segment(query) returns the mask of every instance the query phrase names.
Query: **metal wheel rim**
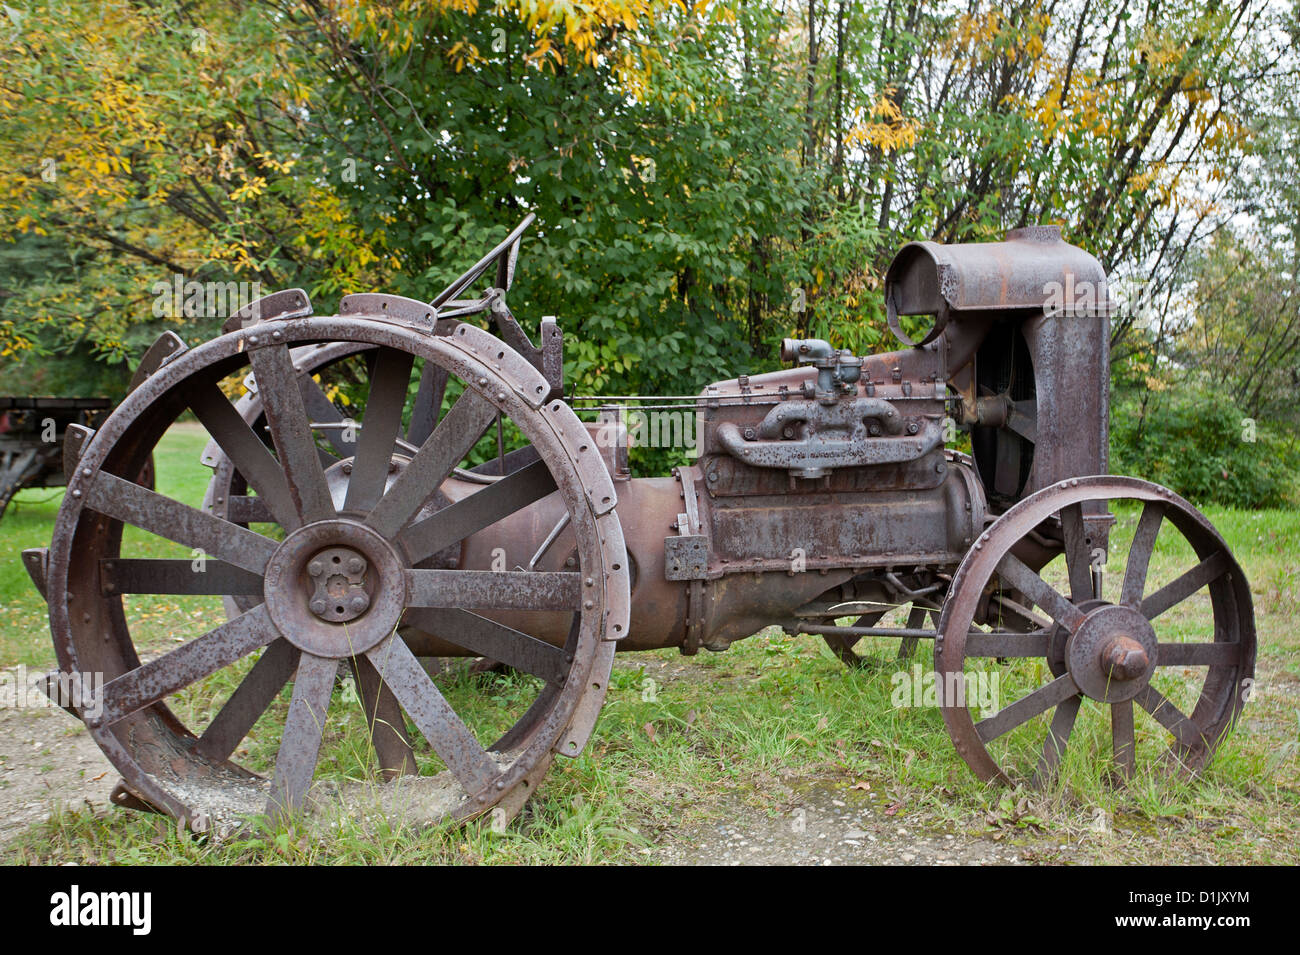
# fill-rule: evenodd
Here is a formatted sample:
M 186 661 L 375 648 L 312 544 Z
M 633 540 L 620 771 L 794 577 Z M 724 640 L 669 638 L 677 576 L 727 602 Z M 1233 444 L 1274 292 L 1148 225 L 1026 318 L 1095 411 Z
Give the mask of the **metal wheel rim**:
M 1066 480 L 1037 492 L 1011 508 L 982 535 L 960 565 L 941 616 L 935 650 L 935 667 L 943 717 L 956 749 L 980 780 L 1015 783 L 988 750 L 971 708 L 948 692 L 964 672 L 971 629 L 981 596 L 1005 556 L 1021 537 L 1053 514 L 1086 501 L 1130 499 L 1143 502 L 1145 511 L 1156 506 L 1192 547 L 1201 568 L 1212 562 L 1222 569 L 1208 582 L 1213 611 L 1215 644 L 1239 644 L 1231 662 L 1210 664 L 1197 703 L 1190 716 L 1155 705 L 1161 715 L 1153 717 L 1176 736 L 1168 752 L 1176 766 L 1193 771 L 1203 767 L 1239 716 L 1254 669 L 1255 631 L 1249 588 L 1244 574 L 1220 535 L 1195 507 L 1168 489 L 1133 477 L 1097 476 Z M 1053 709 L 1053 718 L 1034 777 L 1035 783 L 1044 783 L 1056 772 L 1074 723 L 1068 699 L 1082 700 L 1076 691 L 1028 717 Z M 1112 746 L 1118 749 L 1125 717 L 1115 713 L 1125 707 L 1109 704 L 1113 722 Z M 1060 681 L 1071 678 L 1068 673 L 1016 700 L 1017 704 L 1059 683 L 1059 693 L 1047 695 L 1050 700 L 1070 689 Z M 1132 750 L 1115 757 L 1120 777 L 1131 775 L 1135 767 Z M 1176 719 L 1175 712 L 1192 722 L 1206 745 L 1190 746 L 1190 730 Z M 1157 592 L 1138 599 L 1155 599 L 1196 572 L 1194 567 Z M 1204 584 L 1160 610 L 1153 605 L 1154 617 L 1204 588 Z M 1127 735 L 1132 739 L 1132 716 L 1139 707 L 1130 705 Z M 1187 665 L 1158 658 L 1157 667 Z M 1140 585 L 1144 585 L 1148 567 L 1144 562 Z M 1152 546 L 1162 520 L 1157 522 L 1150 542 Z M 1235 632 L 1236 640 L 1219 640 Z
M 256 334 L 277 335 L 277 345 L 346 340 L 401 348 L 424 359 L 444 362 L 486 401 L 512 413 L 531 439 L 544 443 L 561 493 L 571 511 L 584 572 L 590 564 L 599 583 L 588 595 L 592 604 L 580 612 L 571 670 L 563 688 L 536 702 L 546 713 L 529 712 L 535 725 L 519 742 L 509 766 L 500 773 L 491 792 L 472 793 L 449 814 L 456 819 L 483 813 L 520 787 L 537 788 L 532 769 L 544 771 L 551 753 L 586 694 L 604 694 L 603 680 L 588 685 L 599 643 L 607 634 L 607 593 L 626 590 L 626 556 L 610 565 L 609 555 L 622 552 L 622 541 L 611 499 L 598 515 L 574 461 L 572 426 L 580 427 L 568 407 L 557 402 L 538 408 L 534 419 L 523 411 L 528 407 L 500 365 L 493 367 L 491 355 L 475 356 L 440 339 L 363 317 L 283 320 L 233 332 L 177 357 L 128 397 L 85 449 L 58 519 L 50 551 L 49 582 L 51 629 L 62 670 L 90 672 L 115 655 L 120 673 L 140 666 L 119 600 L 70 593 L 69 569 L 118 548 L 123 523 L 109 516 L 82 520 L 92 510 L 83 502 L 106 463 L 122 471 L 121 463 L 138 458 L 142 449 L 152 449 L 177 412 L 145 417 L 149 405 L 185 405 L 176 388 L 196 371 L 245 364 L 241 356 Z M 164 702 L 156 702 L 111 727 L 92 727 L 91 734 L 134 791 L 154 806 L 194 825 L 200 813 L 146 770 L 131 750 L 139 735 L 152 736 L 155 743 L 168 743 L 165 734 L 182 735 L 185 729 Z M 86 642 L 92 631 L 101 644 L 98 661 Z M 233 764 L 227 764 L 231 778 L 252 776 Z M 617 630 L 626 631 L 626 618 L 616 610 L 610 619 L 622 621 Z M 72 621 L 73 614 L 93 612 L 91 620 Z M 538 430 L 543 421 L 550 430 L 549 436 Z

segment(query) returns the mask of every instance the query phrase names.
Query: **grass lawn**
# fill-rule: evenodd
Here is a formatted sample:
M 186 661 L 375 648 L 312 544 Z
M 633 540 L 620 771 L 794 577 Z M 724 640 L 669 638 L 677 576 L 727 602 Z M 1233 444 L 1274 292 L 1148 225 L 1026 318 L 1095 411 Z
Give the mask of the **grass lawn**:
M 880 664 L 849 672 L 816 638 L 791 639 L 772 629 L 725 652 L 688 659 L 669 651 L 619 656 L 602 718 L 585 753 L 575 760 L 557 760 L 538 795 L 503 834 L 485 825 L 416 831 L 390 826 L 381 818 L 355 819 L 327 841 L 282 828 L 256 840 L 215 844 L 179 834 L 160 818 L 115 809 L 65 808 L 0 849 L 0 861 L 119 863 L 351 863 L 652 861 L 674 834 L 737 812 L 772 817 L 790 813 L 811 787 L 832 790 L 839 799 L 906 821 L 911 829 L 1021 844 L 1026 860 L 1079 860 L 1060 849 L 1085 845 L 1088 862 L 1300 862 L 1300 722 L 1300 647 L 1292 621 L 1300 611 L 1300 513 L 1240 512 L 1208 507 L 1206 513 L 1229 542 L 1250 579 L 1258 625 L 1257 691 L 1240 724 L 1206 772 L 1194 780 L 1173 777 L 1144 757 L 1163 747 L 1166 734 L 1142 714 L 1138 715 L 1140 774 L 1125 788 L 1113 789 L 1099 781 L 1092 743 L 1109 756 L 1109 732 L 1086 706 L 1058 781 L 1045 793 L 1014 791 L 981 785 L 954 751 L 937 709 L 892 706 L 895 643 L 883 640 L 858 646 Z M 19 494 L 0 526 L 0 666 L 50 667 L 54 662 L 43 603 L 20 564 L 21 549 L 48 544 L 60 492 L 30 491 Z M 222 614 L 217 598 L 135 597 L 127 612 L 146 649 L 162 650 L 207 629 Z M 207 436 L 196 426 L 180 426 L 165 436 L 157 463 L 159 490 L 197 505 L 209 473 L 197 461 Z M 360 710 L 337 692 L 319 772 L 352 775 L 364 773 Z M 526 677 L 449 686 L 453 702 L 488 724 L 524 691 Z M 229 694 L 238 675 L 227 671 L 171 701 L 181 718 L 201 720 Z M 1162 533 L 1152 565 L 1155 585 L 1187 569 L 1188 556 Z M 1204 626 L 1209 600 L 1202 594 L 1176 609 L 1167 625 L 1189 638 Z M 275 739 L 261 746 L 256 728 L 238 758 L 253 769 L 270 769 Z M 141 535 L 131 540 L 140 556 L 189 556 L 176 546 Z M 1111 553 L 1122 554 L 1137 522 L 1137 510 L 1121 510 Z M 287 709 L 287 691 L 264 719 L 274 726 Z M 1108 838 L 1091 839 L 1098 817 L 1107 819 Z M 1008 679 L 1033 679 L 1037 675 L 1016 671 Z M 915 659 L 929 669 L 928 648 Z

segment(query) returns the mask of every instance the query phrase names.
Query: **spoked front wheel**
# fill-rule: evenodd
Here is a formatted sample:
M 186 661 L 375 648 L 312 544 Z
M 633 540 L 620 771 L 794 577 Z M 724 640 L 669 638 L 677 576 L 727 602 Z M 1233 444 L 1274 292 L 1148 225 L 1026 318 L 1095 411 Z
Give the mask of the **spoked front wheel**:
M 1166 761 L 1193 771 L 1204 766 L 1231 729 L 1252 687 L 1255 657 L 1255 629 L 1248 582 L 1223 539 L 1198 510 L 1166 488 L 1133 478 L 1100 476 L 1066 480 L 1029 496 L 1006 512 L 980 537 L 959 568 L 941 618 L 934 656 L 944 721 L 957 750 L 981 780 L 1047 782 L 1072 748 L 1092 762 L 1087 771 L 1129 777 L 1144 762 Z M 1107 594 L 1095 592 L 1100 552 L 1089 538 L 1084 514 L 1123 500 L 1141 507 L 1122 575 Z M 1017 547 L 1032 536 L 1036 545 L 1055 535 L 1066 558 L 1036 569 L 1019 556 L 1035 552 L 1036 546 Z

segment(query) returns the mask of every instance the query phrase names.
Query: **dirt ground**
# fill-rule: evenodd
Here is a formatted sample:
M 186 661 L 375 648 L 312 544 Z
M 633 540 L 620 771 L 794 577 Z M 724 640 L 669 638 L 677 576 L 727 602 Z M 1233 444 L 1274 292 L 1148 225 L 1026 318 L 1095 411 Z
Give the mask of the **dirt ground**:
M 786 814 L 770 816 L 737 800 L 722 809 L 729 823 L 684 828 L 664 833 L 658 845 L 647 852 L 657 863 L 698 865 L 879 864 L 920 865 L 1021 864 L 1027 861 L 1017 847 L 967 835 L 923 830 L 883 815 L 865 803 L 855 807 L 832 790 L 813 787 L 802 790 L 798 807 Z M 58 808 L 88 805 L 99 811 L 125 811 L 110 806 L 109 795 L 119 777 L 83 727 L 58 708 L 0 709 L 0 845 L 10 840 L 26 827 L 47 817 Z
M 12 701 L 0 700 L 0 731 L 0 845 L 31 824 L 42 820 L 60 805 L 71 807 L 89 803 L 97 809 L 109 808 L 109 797 L 118 777 L 83 725 L 58 708 L 35 705 L 13 708 Z M 6 681 L 2 693 L 13 695 L 13 682 L 17 669 L 3 671 Z M 36 693 L 27 693 L 29 703 L 36 699 Z
M 1026 863 L 1021 849 L 984 838 L 923 828 L 886 816 L 867 806 L 853 806 L 827 788 L 804 790 L 798 806 L 788 812 L 771 816 L 735 801 L 725 812 L 732 822 L 676 830 L 652 854 L 661 864 L 719 865 L 1002 865 Z

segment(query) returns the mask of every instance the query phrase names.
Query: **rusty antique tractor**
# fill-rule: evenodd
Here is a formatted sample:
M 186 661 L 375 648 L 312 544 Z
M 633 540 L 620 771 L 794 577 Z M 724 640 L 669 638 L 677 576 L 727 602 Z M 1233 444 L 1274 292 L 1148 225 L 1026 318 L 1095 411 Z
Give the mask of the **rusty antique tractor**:
M 534 346 L 505 303 L 527 221 L 430 303 L 377 293 L 344 296 L 337 315 L 317 316 L 302 290 L 277 292 L 234 314 L 220 337 L 191 349 L 168 333 L 147 354 L 136 387 L 98 430 L 72 428 L 65 443 L 66 494 L 49 547 L 23 556 L 47 602 L 60 673 L 95 686 L 71 707 L 121 774 L 117 804 L 167 813 L 197 829 L 229 828 L 253 813 L 285 814 L 348 803 L 358 787 L 318 766 L 328 719 L 356 727 L 374 772 L 364 784 L 391 812 L 454 820 L 519 810 L 556 757 L 582 752 L 603 705 L 615 649 L 717 650 L 770 626 L 822 637 L 846 664 L 861 665 L 863 638 L 897 637 L 902 657 L 932 641 L 937 698 L 956 750 L 982 780 L 1045 779 L 1068 753 L 1118 779 L 1148 759 L 1197 770 L 1229 732 L 1252 685 L 1256 641 L 1248 583 L 1222 538 L 1196 509 L 1166 488 L 1107 473 L 1109 300 L 1100 264 L 1049 227 L 1023 228 L 992 244 L 907 244 L 889 267 L 883 294 L 901 351 L 858 358 L 818 340 L 786 340 L 781 355 L 794 368 L 712 383 L 698 397 L 659 396 L 690 414 L 699 456 L 667 477 L 630 477 L 624 400 L 565 397 L 559 326 L 545 318 Z M 169 426 L 191 411 L 212 438 L 201 460 L 214 472 L 201 508 L 134 481 Z M 188 613 L 194 632 L 162 634 L 140 615 L 137 594 L 211 597 L 213 614 Z M 1132 543 L 1113 580 L 1104 576 L 1117 501 Z M 998 706 L 978 706 L 965 691 L 972 676 L 1000 676 Z M 484 700 L 486 673 L 516 682 L 509 699 Z M 949 449 L 959 430 L 970 434 L 971 456 Z M 912 342 L 901 319 L 929 330 Z

